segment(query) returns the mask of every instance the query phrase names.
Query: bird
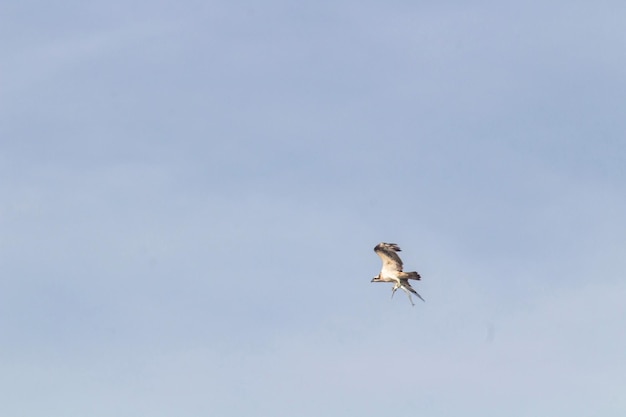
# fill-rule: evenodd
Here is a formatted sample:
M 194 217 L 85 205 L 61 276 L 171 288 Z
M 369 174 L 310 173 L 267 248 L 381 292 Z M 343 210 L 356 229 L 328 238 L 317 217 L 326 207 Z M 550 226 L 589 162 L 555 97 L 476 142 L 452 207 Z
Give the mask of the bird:
M 382 261 L 382 269 L 378 276 L 374 277 L 370 282 L 393 282 L 392 297 L 397 289 L 402 289 L 408 296 L 409 300 L 413 306 L 415 305 L 412 300 L 411 293 L 416 294 L 422 301 L 426 301 L 409 284 L 409 279 L 417 280 L 421 280 L 420 274 L 414 271 L 410 272 L 403 272 L 403 263 L 397 253 L 401 251 L 400 247 L 394 243 L 388 243 L 382 242 L 375 246 L 374 250 Z

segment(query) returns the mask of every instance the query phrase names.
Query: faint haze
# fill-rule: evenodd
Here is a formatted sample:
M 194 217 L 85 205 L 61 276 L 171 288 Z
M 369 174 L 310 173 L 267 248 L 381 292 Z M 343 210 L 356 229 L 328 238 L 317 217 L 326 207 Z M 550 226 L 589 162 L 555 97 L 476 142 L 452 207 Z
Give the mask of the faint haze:
M 0 183 L 0 362 L 1 414 L 14 417 L 121 416 L 415 416 L 622 416 L 626 408 L 625 261 L 626 239 L 626 98 L 624 6 L 621 2 L 527 2 L 523 3 L 453 2 L 219 2 L 15 2 L 4 6 L 1 18 Z M 412 307 L 402 293 L 390 300 L 391 285 L 369 283 L 381 268 L 373 247 L 382 241 L 399 243 L 406 268 L 423 276 L 415 288 L 427 301 Z

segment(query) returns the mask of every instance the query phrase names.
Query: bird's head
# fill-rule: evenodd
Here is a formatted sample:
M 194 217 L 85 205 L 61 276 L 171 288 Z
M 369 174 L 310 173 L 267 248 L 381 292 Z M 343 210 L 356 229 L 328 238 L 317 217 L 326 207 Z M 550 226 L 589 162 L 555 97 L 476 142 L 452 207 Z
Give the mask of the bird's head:
M 372 282 L 376 282 L 380 281 L 380 276 L 378 276 L 374 277 L 371 281 Z

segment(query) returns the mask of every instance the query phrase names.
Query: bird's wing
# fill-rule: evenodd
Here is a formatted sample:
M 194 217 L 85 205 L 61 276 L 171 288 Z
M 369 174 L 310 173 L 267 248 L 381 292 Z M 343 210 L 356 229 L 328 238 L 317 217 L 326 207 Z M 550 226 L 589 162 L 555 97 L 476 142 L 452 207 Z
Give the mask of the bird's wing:
M 403 265 L 402 261 L 396 252 L 402 251 L 397 244 L 391 243 L 383 243 L 379 243 L 374 249 L 374 250 L 381 259 L 383 263 L 382 270 L 384 272 L 399 272 L 403 271 Z

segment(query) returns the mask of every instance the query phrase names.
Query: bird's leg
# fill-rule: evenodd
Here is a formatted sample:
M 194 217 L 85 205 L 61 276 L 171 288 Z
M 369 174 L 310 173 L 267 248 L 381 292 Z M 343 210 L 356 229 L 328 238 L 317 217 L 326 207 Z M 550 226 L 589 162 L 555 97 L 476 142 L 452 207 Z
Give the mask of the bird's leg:
M 396 283 L 392 289 L 392 293 L 391 297 L 392 299 L 394 295 L 396 290 L 399 288 L 399 284 Z

